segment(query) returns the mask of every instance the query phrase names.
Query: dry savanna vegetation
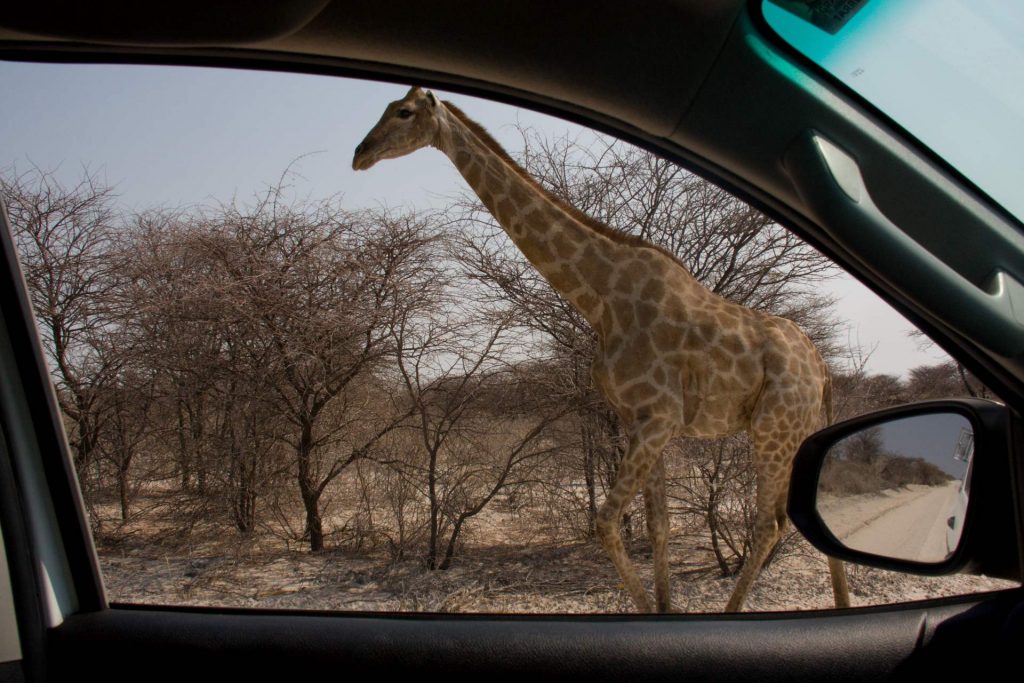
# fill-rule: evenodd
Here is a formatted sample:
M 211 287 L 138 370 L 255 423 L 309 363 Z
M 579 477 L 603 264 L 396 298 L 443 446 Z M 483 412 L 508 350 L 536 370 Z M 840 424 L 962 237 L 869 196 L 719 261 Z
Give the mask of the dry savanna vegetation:
M 348 208 L 340 197 L 299 201 L 286 179 L 245 200 L 176 210 L 127 211 L 118 206 L 116 191 L 87 172 L 70 184 L 41 169 L 5 169 L 2 187 L 109 591 L 114 601 L 329 609 L 535 612 L 632 611 L 610 563 L 594 537 L 594 520 L 626 446 L 621 424 L 594 389 L 589 370 L 595 340 L 585 321 L 538 277 L 473 197 L 454 198 L 445 209 L 420 213 Z M 746 306 L 795 319 L 833 366 L 839 418 L 911 400 L 950 395 L 985 395 L 985 388 L 954 362 L 916 368 L 905 378 L 865 373 L 862 350 L 839 345 L 842 309 L 820 286 L 837 272 L 826 259 L 760 213 L 708 183 L 646 152 L 600 138 L 548 140 L 526 130 L 518 159 L 545 187 L 613 228 L 641 236 L 673 252 L 710 289 Z M 749 547 L 755 481 L 745 437 L 710 442 L 679 440 L 667 449 L 676 607 L 684 611 L 720 610 Z M 830 607 L 831 595 L 823 559 L 792 532 L 779 544 L 747 604 L 754 610 Z M 997 588 L 1000 583 L 974 577 L 919 578 L 854 567 L 850 571 L 855 605 Z M 647 566 L 642 503 L 625 515 L 626 538 L 641 567 Z
M 953 477 L 941 468 L 920 457 L 909 457 L 902 453 L 887 450 L 879 427 L 863 430 L 841 440 L 830 450 L 830 455 L 823 464 L 818 483 L 818 491 L 846 496 L 900 489 L 911 485 L 938 486 L 952 481 Z

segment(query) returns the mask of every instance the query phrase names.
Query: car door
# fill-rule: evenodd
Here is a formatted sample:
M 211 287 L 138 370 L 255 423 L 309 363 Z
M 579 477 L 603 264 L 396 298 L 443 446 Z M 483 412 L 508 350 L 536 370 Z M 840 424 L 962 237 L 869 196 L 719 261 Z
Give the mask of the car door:
M 540 677 L 601 676 L 736 678 L 851 678 L 969 669 L 983 665 L 962 653 L 979 652 L 995 657 L 1019 627 L 1009 620 L 1020 603 L 1020 591 L 838 613 L 643 618 L 631 615 L 599 617 L 538 617 L 277 613 L 238 610 L 107 606 L 48 375 L 8 232 L 4 225 L 3 364 L 3 424 L 5 456 L 0 463 L 3 532 L 17 617 L 20 654 L 2 669 L 12 680 L 98 676 L 120 681 L 157 671 L 158 677 L 230 674 L 241 676 L 434 672 L 463 677 L 503 673 Z M 963 186 L 938 170 L 910 144 L 769 41 L 752 13 L 733 7 L 736 20 L 697 98 L 678 127 L 661 126 L 674 112 L 658 118 L 652 106 L 647 119 L 622 115 L 647 130 L 622 125 L 603 104 L 602 125 L 641 141 L 724 182 L 792 226 L 889 297 L 1000 390 L 1012 408 L 1020 399 L 1019 382 L 1010 363 L 1003 364 L 983 348 L 1005 336 L 999 328 L 987 334 L 898 277 L 901 261 L 878 261 L 880 246 L 848 237 L 870 220 L 854 212 L 834 213 L 835 189 L 813 185 L 822 169 L 807 135 L 811 129 L 882 169 L 882 176 L 942 208 Z M 417 66 L 431 64 L 433 80 L 457 85 L 466 62 L 452 62 L 449 76 L 422 51 L 390 64 L 362 65 L 363 72 L 420 75 Z M 130 59 L 246 65 L 246 56 L 174 52 L 135 52 Z M 506 100 L 530 94 L 529 79 L 512 74 L 474 82 L 473 92 L 489 92 L 483 82 L 501 84 Z M 32 46 L 30 55 L 8 42 L 5 55 L 20 58 L 56 58 L 54 45 Z M 329 70 L 321 64 L 315 67 L 260 54 L 264 67 Z M 548 83 L 547 105 L 580 113 L 586 102 L 553 97 Z M 884 246 L 890 252 L 920 259 L 919 247 L 894 240 Z M 98 45 L 74 58 L 121 59 Z M 983 204 L 966 212 L 973 225 L 991 220 Z M 412 22 L 395 27 L 393 40 L 414 28 Z M 752 121 L 750 100 L 766 103 Z M 446 35 L 423 32 L 424 40 L 442 42 Z M 643 82 L 649 88 L 660 88 L 663 81 Z

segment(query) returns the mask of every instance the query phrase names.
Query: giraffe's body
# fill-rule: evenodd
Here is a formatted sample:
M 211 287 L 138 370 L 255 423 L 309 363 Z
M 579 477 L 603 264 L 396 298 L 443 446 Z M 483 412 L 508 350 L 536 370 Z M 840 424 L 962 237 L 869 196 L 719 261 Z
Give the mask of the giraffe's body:
M 367 169 L 380 159 L 401 156 L 428 144 L 444 152 L 529 261 L 590 322 L 599 340 L 593 367 L 594 382 L 622 420 L 630 441 L 611 492 L 598 513 L 598 534 L 639 610 L 648 611 L 653 607 L 622 545 L 620 525 L 624 508 L 642 487 L 654 555 L 656 608 L 661 612 L 671 609 L 667 546 L 668 523 L 662 451 L 673 436 L 715 438 L 749 430 L 754 446 L 753 462 L 757 473 L 757 513 L 751 549 L 726 610 L 739 610 L 753 581 L 787 521 L 785 508 L 792 460 L 801 441 L 818 428 L 831 408 L 829 371 L 814 346 L 793 322 L 735 305 L 704 288 L 670 253 L 636 238 L 609 229 L 549 194 L 527 175 L 486 132 L 451 105 L 437 100 L 432 94 L 413 87 L 403 99 L 389 105 L 379 123 L 357 148 L 352 168 Z M 842 564 L 829 560 L 837 606 L 849 604 Z

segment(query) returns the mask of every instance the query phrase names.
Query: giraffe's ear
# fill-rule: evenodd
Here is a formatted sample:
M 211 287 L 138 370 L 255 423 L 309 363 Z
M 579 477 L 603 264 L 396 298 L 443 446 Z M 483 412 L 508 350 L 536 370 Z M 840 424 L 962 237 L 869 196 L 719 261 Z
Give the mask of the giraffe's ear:
M 426 94 L 429 104 L 431 108 L 436 108 L 438 104 L 438 101 L 435 95 L 431 91 L 427 91 Z

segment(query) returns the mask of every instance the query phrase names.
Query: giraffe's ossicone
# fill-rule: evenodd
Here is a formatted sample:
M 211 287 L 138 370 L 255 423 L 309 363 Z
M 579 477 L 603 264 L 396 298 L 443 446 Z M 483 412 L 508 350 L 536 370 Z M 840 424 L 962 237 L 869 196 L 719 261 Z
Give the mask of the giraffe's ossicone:
M 547 192 L 482 129 L 454 106 L 415 86 L 401 99 L 389 104 L 379 122 L 356 148 L 352 166 L 357 171 L 430 145 L 445 153 L 519 249 L 555 289 L 587 319 L 600 341 L 593 365 L 594 381 L 625 427 L 630 441 L 612 488 L 598 513 L 598 534 L 639 611 L 670 611 L 671 601 L 667 546 L 668 522 L 662 449 L 675 436 L 716 438 L 748 430 L 754 446 L 753 461 L 757 477 L 756 514 L 752 544 L 726 610 L 740 610 L 751 585 L 787 523 L 786 502 L 792 461 L 802 440 L 832 418 L 829 370 L 812 343 L 792 321 L 748 309 L 723 299 L 702 286 L 673 255 L 643 240 L 612 230 Z M 651 601 L 623 547 L 620 527 L 623 510 L 642 488 L 654 555 L 655 605 Z M 829 560 L 836 606 L 850 604 L 841 563 Z

